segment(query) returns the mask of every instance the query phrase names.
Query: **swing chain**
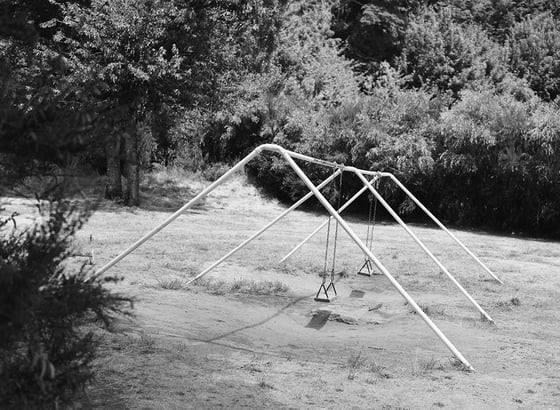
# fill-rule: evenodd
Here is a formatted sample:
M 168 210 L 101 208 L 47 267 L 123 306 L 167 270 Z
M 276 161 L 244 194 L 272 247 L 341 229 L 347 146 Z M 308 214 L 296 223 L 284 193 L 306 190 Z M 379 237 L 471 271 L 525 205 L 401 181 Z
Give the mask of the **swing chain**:
M 368 249 L 371 249 L 370 242 L 369 244 L 370 238 L 371 224 L 372 218 L 372 214 L 373 204 L 372 195 L 371 192 L 369 196 L 368 194 L 369 200 L 369 205 L 368 220 L 366 238 L 366 242 L 365 244 Z
M 376 196 L 370 193 L 370 203 L 368 219 L 368 226 L 366 238 L 366 245 L 370 251 L 373 245 L 373 240 L 375 225 L 377 209 L 378 201 Z M 377 191 L 379 188 L 379 178 L 376 178 L 374 182 L 374 189 Z M 371 214 L 373 209 L 373 215 Z
M 334 280 L 335 268 L 336 257 L 337 245 L 338 231 L 339 225 L 338 218 L 336 221 L 334 239 L 333 257 L 331 275 L 331 282 L 335 281 Z M 341 171 L 339 181 L 339 188 L 337 196 L 338 196 L 337 201 L 337 213 L 340 212 L 341 205 L 342 189 L 343 178 L 343 174 Z
M 327 269 L 329 248 L 329 244 L 332 216 L 330 216 L 328 221 L 327 234 L 324 263 L 322 277 L 322 282 L 315 298 L 315 300 L 325 301 L 329 301 L 328 291 L 332 288 L 336 296 L 337 292 L 334 284 L 335 274 L 335 268 L 337 244 L 338 232 L 338 219 L 336 222 L 334 235 L 333 256 L 332 267 L 330 277 L 330 283 L 326 287 Z M 340 172 L 339 189 L 337 195 L 337 213 L 339 212 L 341 207 L 342 187 L 343 177 L 342 179 L 343 172 Z M 320 298 L 319 296 L 322 290 L 324 292 L 326 299 Z
M 327 228 L 326 246 L 325 249 L 324 263 L 322 277 L 322 282 L 321 286 L 325 286 L 324 285 L 326 281 L 327 273 L 326 275 L 327 269 L 328 259 L 329 247 L 329 243 L 331 224 L 331 218 L 329 218 Z

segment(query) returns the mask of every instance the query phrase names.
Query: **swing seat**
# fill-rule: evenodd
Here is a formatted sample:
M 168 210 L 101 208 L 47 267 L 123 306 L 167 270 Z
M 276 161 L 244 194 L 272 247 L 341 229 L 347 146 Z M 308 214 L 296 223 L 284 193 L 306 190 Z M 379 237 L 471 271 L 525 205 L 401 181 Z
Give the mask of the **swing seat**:
M 329 303 L 334 301 L 337 297 L 336 295 L 332 296 L 327 295 L 323 296 L 317 296 L 313 299 L 317 302 L 320 302 Z
M 323 285 L 322 283 L 314 299 L 315 301 L 320 302 L 326 302 L 328 303 L 333 301 L 337 296 L 337 292 L 333 282 L 331 282 L 326 288 L 323 282 Z M 329 295 L 329 289 L 331 289 L 331 287 L 335 295 Z
M 371 277 L 373 275 L 381 275 L 381 273 L 377 272 L 374 268 L 372 261 L 369 258 L 365 260 L 365 261 L 361 268 L 359 270 L 357 274 L 360 275 Z

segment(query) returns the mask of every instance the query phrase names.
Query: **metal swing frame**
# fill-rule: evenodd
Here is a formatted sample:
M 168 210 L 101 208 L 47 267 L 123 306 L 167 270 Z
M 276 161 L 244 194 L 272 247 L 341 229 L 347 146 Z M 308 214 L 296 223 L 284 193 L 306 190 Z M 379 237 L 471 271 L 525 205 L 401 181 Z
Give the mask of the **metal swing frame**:
M 250 161 L 263 152 L 270 152 L 279 154 L 288 164 L 311 191 L 265 226 L 210 266 L 201 272 L 187 283 L 191 283 L 203 276 L 264 232 L 281 219 L 314 195 L 318 200 L 335 220 L 381 273 L 385 275 L 391 284 L 460 362 L 469 370 L 474 371 L 473 367 L 418 305 L 408 293 L 377 258 L 348 224 L 339 214 L 360 195 L 368 189 L 373 195 L 433 260 L 480 312 L 483 316 L 492 321 L 488 315 L 427 248 L 414 234 L 390 207 L 365 176 L 375 178 L 388 177 L 392 180 L 442 229 L 497 281 L 502 282 L 458 239 L 415 197 L 404 186 L 395 176 L 389 173 L 358 169 L 350 166 L 322 160 L 287 150 L 277 145 L 271 144 L 265 144 L 256 148 L 221 177 L 208 186 L 159 225 L 154 228 L 97 271 L 95 275 L 101 275 L 155 235 L 206 196 L 236 172 L 240 170 Z M 319 190 L 325 186 L 342 172 L 354 173 L 364 185 L 361 190 L 337 211 L 332 206 Z M 316 187 L 294 160 L 295 159 L 335 169 L 334 173 Z

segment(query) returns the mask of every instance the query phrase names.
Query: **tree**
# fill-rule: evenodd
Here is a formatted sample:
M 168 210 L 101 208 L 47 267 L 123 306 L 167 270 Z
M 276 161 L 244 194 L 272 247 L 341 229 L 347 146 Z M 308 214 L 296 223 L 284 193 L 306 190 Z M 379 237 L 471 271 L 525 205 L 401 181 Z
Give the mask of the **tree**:
M 159 145 L 158 155 L 168 159 L 176 147 L 172 136 L 174 125 L 184 122 L 184 112 L 191 109 L 216 110 L 224 96 L 248 72 L 261 70 L 274 41 L 273 32 L 277 2 L 260 2 L 242 3 L 235 1 L 216 2 L 195 0 L 182 2 L 170 0 L 121 0 L 113 2 L 93 0 L 88 8 L 73 4 L 64 6 L 64 28 L 56 39 L 68 51 L 76 83 L 83 84 L 83 80 L 102 79 L 103 89 L 97 99 L 109 135 L 105 147 L 108 177 L 107 198 L 121 197 L 121 168 L 124 163 L 127 182 L 125 203 L 138 206 L 139 172 L 142 154 L 139 147 Z M 145 144 L 146 137 L 153 143 Z
M 4 190 L 31 179 L 36 181 L 39 217 L 24 227 L 17 226 L 15 215 L 8 215 L 0 208 L 0 408 L 55 408 L 68 403 L 73 395 L 92 377 L 90 362 L 95 356 L 96 340 L 92 328 L 83 327 L 93 319 L 110 325 L 115 313 L 122 312 L 129 299 L 110 292 L 103 284 L 116 278 L 95 276 L 85 265 L 76 272 L 68 263 L 74 235 L 93 211 L 81 202 L 67 200 L 73 194 L 71 180 L 64 170 L 69 163 L 79 160 L 88 142 L 86 137 L 95 126 L 95 115 L 86 97 L 88 89 L 78 89 L 71 84 L 67 75 L 65 60 L 52 46 L 50 34 L 39 26 L 51 18 L 56 10 L 43 2 L 25 1 L 2 3 L 0 17 L 0 189 Z
M 129 205 L 139 205 L 140 149 L 142 123 L 148 119 L 150 114 L 157 115 L 158 101 L 177 94 L 177 86 L 184 76 L 180 68 L 182 59 L 176 45 L 170 41 L 170 32 L 179 12 L 171 1 L 159 0 L 120 0 L 112 2 L 93 0 L 89 8 L 74 4 L 63 5 L 65 31 L 59 31 L 55 40 L 67 51 L 75 85 L 82 87 L 89 81 L 100 80 L 102 86 L 95 97 L 102 120 L 109 135 L 105 143 L 108 179 L 106 194 L 108 198 L 122 197 L 121 176 L 121 162 L 123 163 L 127 182 L 124 200 Z
M 51 165 L 65 166 L 76 152 L 83 150 L 90 141 L 85 131 L 95 128 L 95 115 L 88 96 L 91 84 L 81 89 L 73 86 L 68 75 L 66 60 L 53 46 L 50 34 L 39 29 L 43 23 L 52 17 L 53 10 L 49 7 L 40 8 L 36 1 L 12 2 L 8 1 L 0 6 L 0 105 L 0 168 L 3 187 L 9 185 L 13 178 L 48 172 Z
M 547 101 L 553 101 L 560 93 L 560 37 L 559 20 L 553 16 L 551 12 L 546 12 L 541 14 L 526 17 L 511 28 L 511 34 L 508 40 L 510 51 L 510 59 L 509 63 L 511 71 L 528 82 L 533 90 L 542 98 Z
M 481 27 L 475 24 L 460 24 L 455 21 L 453 9 L 447 7 L 442 9 L 427 8 L 411 18 L 409 25 L 406 31 L 402 54 L 399 59 L 399 67 L 408 77 L 410 84 L 416 87 L 423 86 L 435 86 L 441 90 L 450 91 L 456 96 L 459 91 L 466 87 L 472 88 L 485 82 L 500 82 L 506 73 L 505 64 L 506 52 L 497 44 L 490 39 Z
M 332 10 L 333 16 L 332 28 L 336 36 L 344 40 L 346 56 L 362 63 L 360 67 L 374 74 L 381 62 L 385 61 L 392 62 L 394 58 L 400 54 L 403 46 L 404 35 L 408 24 L 409 15 L 418 9 L 421 2 L 417 0 L 400 0 L 396 1 L 378 0 L 371 0 L 353 1 L 343 0 L 335 3 Z

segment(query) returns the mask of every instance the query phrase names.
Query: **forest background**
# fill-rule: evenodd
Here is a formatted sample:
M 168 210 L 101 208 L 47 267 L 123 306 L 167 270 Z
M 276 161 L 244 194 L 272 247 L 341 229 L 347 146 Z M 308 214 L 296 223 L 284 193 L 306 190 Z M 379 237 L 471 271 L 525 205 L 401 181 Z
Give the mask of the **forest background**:
M 2 177 L 90 172 L 106 175 L 105 197 L 138 206 L 141 173 L 159 164 L 201 171 L 214 178 L 260 143 L 274 143 L 305 154 L 363 168 L 393 172 L 438 216 L 455 225 L 560 238 L 560 23 L 560 3 L 547 1 L 490 0 L 472 1 L 444 0 L 305 1 L 101 0 L 3 0 L 0 12 L 0 144 Z M 257 183 L 282 200 L 299 197 L 306 189 L 277 158 L 270 156 L 250 164 L 248 171 Z M 382 185 L 383 193 L 400 212 L 415 215 L 414 204 Z M 315 180 L 326 177 L 319 169 L 307 168 Z M 348 196 L 359 182 L 346 180 Z

